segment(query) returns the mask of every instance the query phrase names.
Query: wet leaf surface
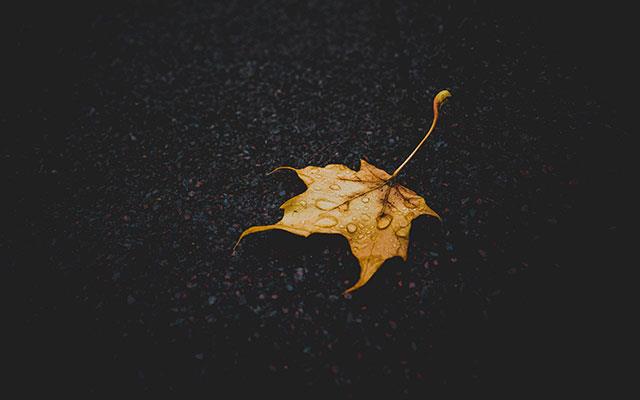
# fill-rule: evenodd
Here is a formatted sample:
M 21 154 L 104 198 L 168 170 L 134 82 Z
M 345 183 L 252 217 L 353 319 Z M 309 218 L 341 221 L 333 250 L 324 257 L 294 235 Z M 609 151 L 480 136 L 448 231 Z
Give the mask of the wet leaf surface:
M 393 173 L 389 174 L 364 160 L 360 160 L 360 170 L 354 171 L 342 164 L 331 164 L 324 167 L 309 166 L 301 169 L 286 166 L 277 168 L 273 171 L 288 169 L 294 171 L 307 187 L 307 191 L 286 201 L 280 208 L 284 211 L 284 218 L 275 224 L 249 227 L 241 234 L 236 246 L 242 238 L 250 234 L 275 229 L 279 229 L 306 237 L 313 233 L 333 233 L 342 235 L 348 240 L 352 252 L 359 262 L 361 270 L 359 281 L 345 292 L 351 292 L 366 284 L 387 259 L 397 256 L 402 257 L 406 262 L 411 222 L 422 214 L 440 218 L 426 203 L 424 199 L 413 191 L 393 181 L 426 141 L 436 126 L 440 106 L 452 94 L 447 90 L 442 90 L 433 99 L 433 120 L 430 128 L 412 152 Z
M 240 239 L 252 233 L 275 229 L 283 230 L 305 237 L 313 233 L 333 233 L 343 235 L 348 241 L 352 252 L 359 262 L 361 267 L 360 280 L 346 292 L 355 290 L 364 285 L 382 265 L 387 259 L 397 256 L 401 257 L 406 261 L 411 223 L 416 218 L 422 215 L 439 216 L 426 203 L 423 198 L 404 186 L 390 182 L 391 175 L 364 160 L 360 160 L 360 170 L 354 171 L 341 164 L 331 164 L 322 168 L 313 166 L 297 169 L 289 167 L 280 167 L 293 170 L 308 187 L 307 191 L 286 201 L 280 208 L 284 210 L 284 218 L 276 224 L 250 227 L 242 233 Z

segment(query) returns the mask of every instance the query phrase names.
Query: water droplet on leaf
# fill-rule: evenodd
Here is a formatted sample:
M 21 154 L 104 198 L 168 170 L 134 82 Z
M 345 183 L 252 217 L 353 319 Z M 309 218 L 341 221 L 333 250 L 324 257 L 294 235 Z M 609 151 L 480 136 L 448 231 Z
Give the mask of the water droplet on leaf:
M 389 214 L 385 214 L 383 215 L 377 219 L 377 225 L 378 229 L 386 229 L 390 224 L 392 220 L 392 216 L 388 215 Z
M 396 236 L 404 238 L 408 237 L 409 233 L 409 226 L 407 226 L 401 228 L 395 232 Z
M 319 227 L 328 228 L 334 226 L 338 223 L 338 221 L 335 217 L 331 216 L 324 216 L 317 221 L 316 220 L 315 225 Z
M 322 210 L 326 211 L 335 208 L 336 204 L 326 199 L 318 199 L 315 203 L 316 207 Z

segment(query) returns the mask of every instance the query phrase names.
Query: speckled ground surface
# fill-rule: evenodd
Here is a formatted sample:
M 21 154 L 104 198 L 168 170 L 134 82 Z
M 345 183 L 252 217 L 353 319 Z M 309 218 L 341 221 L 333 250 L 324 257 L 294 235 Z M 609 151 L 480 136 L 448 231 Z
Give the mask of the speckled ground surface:
M 179 4 L 159 2 L 44 10 L 20 23 L 8 41 L 17 54 L 5 82 L 14 100 L 3 113 L 3 160 L 10 204 L 2 239 L 5 305 L 9 305 L 9 358 L 20 389 L 123 394 L 235 390 L 243 394 L 257 388 L 264 394 L 308 394 L 354 397 L 368 393 L 395 398 L 463 388 L 523 391 L 570 385 L 585 354 L 573 325 L 578 316 L 597 311 L 576 295 L 588 292 L 600 300 L 587 284 L 598 258 L 590 230 L 607 230 L 603 245 L 618 241 L 620 208 L 614 207 L 605 219 L 595 210 L 610 202 L 623 179 L 619 162 L 628 152 L 617 147 L 628 135 L 623 114 L 607 94 L 608 84 L 623 82 L 603 62 L 582 64 L 592 56 L 584 40 L 599 36 L 584 20 L 564 35 L 563 15 L 548 19 L 540 12 L 419 2 L 236 2 Z M 230 251 L 240 232 L 249 225 L 272 223 L 280 218 L 279 205 L 305 188 L 291 173 L 264 175 L 276 166 L 342 163 L 356 169 L 361 157 L 391 172 L 414 147 L 431 121 L 431 97 L 445 87 L 453 93 L 435 133 L 401 176 L 401 182 L 424 196 L 444 222 L 424 217 L 413 223 L 408 260 L 390 259 L 365 287 L 346 299 L 340 293 L 355 282 L 360 269 L 342 237 L 318 235 L 305 239 L 277 230 L 247 237 L 233 257 Z M 602 156 L 598 175 L 590 175 L 592 150 Z M 607 142 L 591 146 L 600 134 L 608 137 Z M 594 191 L 586 184 L 608 182 Z M 594 53 L 607 47 L 594 41 Z

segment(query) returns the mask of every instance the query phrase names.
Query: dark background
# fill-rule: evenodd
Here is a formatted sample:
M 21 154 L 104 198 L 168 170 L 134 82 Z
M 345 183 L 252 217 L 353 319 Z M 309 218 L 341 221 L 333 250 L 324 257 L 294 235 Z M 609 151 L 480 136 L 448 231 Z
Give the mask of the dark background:
M 444 2 L 359 1 L 347 2 L 183 2 L 140 1 L 131 3 L 43 5 L 27 4 L 3 12 L 2 171 L 6 214 L 2 219 L 3 362 L 12 370 L 6 381 L 24 392 L 148 394 L 261 390 L 262 395 L 409 396 L 464 389 L 520 394 L 609 390 L 607 372 L 617 376 L 618 346 L 630 290 L 623 277 L 629 266 L 621 249 L 631 248 L 626 211 L 631 202 L 631 146 L 625 145 L 631 132 L 636 81 L 631 61 L 633 13 L 614 4 L 559 8 L 548 4 L 451 4 Z M 251 225 L 276 222 L 280 204 L 305 188 L 292 174 L 263 175 L 276 166 L 341 163 L 356 169 L 360 156 L 391 172 L 421 138 L 430 121 L 432 96 L 445 87 L 454 94 L 444 107 L 441 124 L 400 178 L 443 216 L 443 224 L 424 217 L 413 224 L 408 262 L 389 260 L 370 282 L 348 299 L 339 295 L 357 279 L 358 266 L 343 238 L 319 235 L 304 239 L 279 231 L 248 237 L 234 257 L 230 251 L 240 231 Z

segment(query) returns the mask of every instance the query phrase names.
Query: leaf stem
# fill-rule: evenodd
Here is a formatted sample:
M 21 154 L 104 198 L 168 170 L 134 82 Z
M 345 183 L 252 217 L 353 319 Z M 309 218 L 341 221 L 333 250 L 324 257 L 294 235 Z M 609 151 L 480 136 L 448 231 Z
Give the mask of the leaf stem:
M 436 125 L 438 117 L 439 107 L 448 97 L 451 97 L 451 93 L 447 90 L 442 90 L 434 97 L 433 104 L 433 120 L 430 128 L 424 137 L 412 152 L 396 170 L 394 171 L 389 180 L 395 178 L 404 167 L 416 153 L 424 143 L 427 139 L 434 129 Z

